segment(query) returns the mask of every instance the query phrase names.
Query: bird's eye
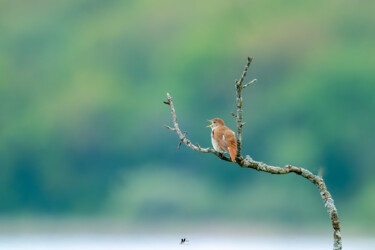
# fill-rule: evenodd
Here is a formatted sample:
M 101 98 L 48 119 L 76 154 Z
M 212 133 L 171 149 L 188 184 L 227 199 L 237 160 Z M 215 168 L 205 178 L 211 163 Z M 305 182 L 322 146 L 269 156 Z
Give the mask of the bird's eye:
M 216 121 L 212 122 L 215 123 L 216 123 Z

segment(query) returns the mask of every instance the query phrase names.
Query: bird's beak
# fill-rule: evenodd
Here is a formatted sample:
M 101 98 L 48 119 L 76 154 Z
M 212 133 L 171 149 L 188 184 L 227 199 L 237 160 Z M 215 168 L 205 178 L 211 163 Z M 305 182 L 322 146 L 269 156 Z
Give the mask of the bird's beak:
M 211 124 L 205 127 L 209 128 L 207 127 L 212 127 L 213 124 L 211 120 L 207 120 L 210 122 L 211 122 Z

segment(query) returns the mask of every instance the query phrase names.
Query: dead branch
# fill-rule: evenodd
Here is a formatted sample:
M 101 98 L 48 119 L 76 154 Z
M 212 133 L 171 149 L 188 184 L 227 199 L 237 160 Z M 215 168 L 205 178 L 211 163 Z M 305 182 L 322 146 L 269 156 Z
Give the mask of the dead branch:
M 333 247 L 334 250 L 342 250 L 342 244 L 339 219 L 337 210 L 334 204 L 334 201 L 331 195 L 328 191 L 322 176 L 312 174 L 311 172 L 304 168 L 288 165 L 281 167 L 268 165 L 262 162 L 254 161 L 248 154 L 245 158 L 241 155 L 242 141 L 242 128 L 245 124 L 242 120 L 242 90 L 256 81 L 256 78 L 243 86 L 243 83 L 252 60 L 249 56 L 247 63 L 240 79 L 235 81 L 236 93 L 236 101 L 237 113 L 232 115 L 236 118 L 237 128 L 237 147 L 236 164 L 243 168 L 251 168 L 256 170 L 273 174 L 285 174 L 294 173 L 305 178 L 311 182 L 317 187 L 319 191 L 326 209 L 330 217 L 333 229 L 334 242 Z M 212 153 L 221 159 L 226 161 L 231 162 L 231 159 L 223 154 L 211 148 L 202 148 L 199 144 L 195 145 L 191 143 L 191 141 L 186 138 L 186 132 L 182 133 L 179 127 L 175 110 L 172 99 L 169 93 L 167 93 L 167 101 L 163 102 L 169 105 L 171 110 L 173 121 L 173 128 L 166 125 L 163 125 L 171 130 L 176 132 L 180 139 L 179 147 L 184 144 L 193 150 L 204 153 Z

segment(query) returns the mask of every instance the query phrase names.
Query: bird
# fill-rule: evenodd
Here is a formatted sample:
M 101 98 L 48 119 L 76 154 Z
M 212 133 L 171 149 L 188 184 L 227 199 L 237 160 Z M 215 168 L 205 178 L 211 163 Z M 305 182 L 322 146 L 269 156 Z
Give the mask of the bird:
M 219 118 L 215 118 L 211 120 L 208 121 L 212 123 L 206 127 L 211 127 L 212 130 L 211 135 L 211 141 L 213 146 L 215 150 L 220 152 L 223 153 L 225 152 L 230 154 L 230 155 L 232 162 L 236 162 L 237 145 L 236 140 L 235 133 L 225 125 L 223 120 Z
M 181 240 L 180 245 L 185 243 L 188 242 L 190 242 L 185 238 L 181 238 Z

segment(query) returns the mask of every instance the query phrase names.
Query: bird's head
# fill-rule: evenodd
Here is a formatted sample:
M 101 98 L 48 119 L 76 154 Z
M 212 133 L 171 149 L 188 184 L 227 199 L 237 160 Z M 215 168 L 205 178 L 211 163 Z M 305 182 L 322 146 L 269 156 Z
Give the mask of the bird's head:
M 225 125 L 222 119 L 218 118 L 214 118 L 214 119 L 208 121 L 211 122 L 211 125 L 206 126 L 208 127 L 211 127 L 212 129 L 212 130 L 218 127 L 223 126 Z

